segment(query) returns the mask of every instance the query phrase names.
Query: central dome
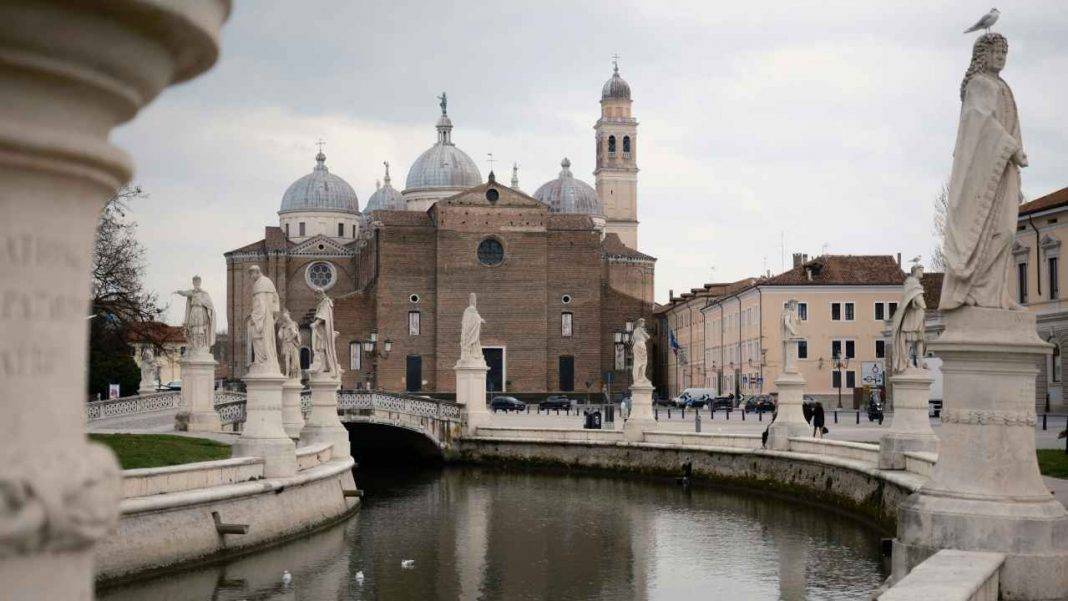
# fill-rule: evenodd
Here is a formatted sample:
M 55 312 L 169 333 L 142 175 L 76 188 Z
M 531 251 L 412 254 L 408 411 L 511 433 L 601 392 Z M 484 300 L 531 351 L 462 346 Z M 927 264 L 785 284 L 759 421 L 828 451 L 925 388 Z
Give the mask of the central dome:
M 533 197 L 549 206 L 551 213 L 573 213 L 586 214 L 594 216 L 604 216 L 603 207 L 594 188 L 579 179 L 574 178 L 570 170 L 571 162 L 565 157 L 561 162 L 561 170 L 558 178 L 545 183 L 534 192 Z
M 465 153 L 454 145 L 451 140 L 452 123 L 446 112 L 446 99 L 443 93 L 441 101 L 442 114 L 436 126 L 438 133 L 438 142 L 419 156 L 410 168 L 406 181 L 405 192 L 432 189 L 442 189 L 461 190 L 476 186 L 482 183 L 481 175 L 474 161 Z
M 316 165 L 311 173 L 302 177 L 289 186 L 283 196 L 279 213 L 301 212 L 306 211 L 359 212 L 358 199 L 354 189 L 342 178 L 330 173 L 325 164 L 326 156 L 320 151 L 316 156 Z

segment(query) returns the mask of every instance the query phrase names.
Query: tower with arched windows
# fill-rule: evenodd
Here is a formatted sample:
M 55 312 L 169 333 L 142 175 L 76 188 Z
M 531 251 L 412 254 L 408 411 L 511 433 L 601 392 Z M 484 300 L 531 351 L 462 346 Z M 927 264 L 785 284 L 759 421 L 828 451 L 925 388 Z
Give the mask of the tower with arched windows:
M 603 204 L 606 221 L 605 233 L 615 233 L 627 247 L 635 249 L 637 245 L 637 192 L 636 137 L 637 121 L 632 117 L 630 87 L 619 74 L 618 64 L 614 63 L 613 75 L 602 87 L 601 115 L 595 126 L 596 138 L 596 192 Z

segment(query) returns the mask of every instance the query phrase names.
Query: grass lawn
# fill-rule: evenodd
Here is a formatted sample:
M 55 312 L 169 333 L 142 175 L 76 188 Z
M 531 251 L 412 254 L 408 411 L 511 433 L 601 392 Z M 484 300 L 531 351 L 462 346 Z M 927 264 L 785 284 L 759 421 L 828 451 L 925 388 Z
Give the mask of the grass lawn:
M 1037 451 L 1040 470 L 1043 475 L 1060 478 L 1068 478 L 1068 456 L 1063 449 L 1040 449 Z
M 160 434 L 89 434 L 90 440 L 105 444 L 115 452 L 123 469 L 148 468 L 230 458 L 231 452 L 230 446 L 206 439 Z

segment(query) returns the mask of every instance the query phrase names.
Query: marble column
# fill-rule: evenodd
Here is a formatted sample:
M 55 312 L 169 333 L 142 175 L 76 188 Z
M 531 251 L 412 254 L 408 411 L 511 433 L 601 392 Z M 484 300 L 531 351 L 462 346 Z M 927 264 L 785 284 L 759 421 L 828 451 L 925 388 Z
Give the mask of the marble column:
M 774 382 L 778 393 L 777 407 L 775 420 L 768 428 L 769 434 L 767 448 L 777 450 L 789 450 L 789 438 L 794 437 L 810 436 L 812 431 L 810 425 L 805 420 L 802 407 L 804 388 L 806 383 L 802 375 L 798 372 L 794 363 L 789 357 L 796 357 L 798 340 L 792 339 L 786 341 L 785 348 L 786 357 L 783 370 Z
M 466 362 L 462 360 L 453 367 L 456 377 L 456 403 L 464 407 L 465 417 L 464 435 L 474 436 L 480 426 L 488 425 L 492 417 L 487 406 L 487 399 L 486 382 L 488 367 L 484 360 Z
M 937 453 L 939 446 L 938 438 L 930 426 L 929 409 L 930 389 L 933 379 L 928 370 L 916 367 L 912 367 L 892 377 L 894 410 L 890 428 L 880 439 L 879 469 L 905 469 L 905 452 L 922 452 Z
M 945 331 L 927 347 L 943 360 L 944 390 L 940 454 L 929 481 L 901 504 L 898 517 L 898 533 L 893 552 L 893 575 L 896 580 L 937 550 L 944 548 L 1003 553 L 1007 557 L 1000 573 L 1001 597 L 1007 599 L 1061 599 L 1068 587 L 1068 516 L 1063 505 L 1052 497 L 1041 477 L 1036 460 L 1034 394 L 1037 360 L 1050 353 L 1052 347 L 1037 336 L 1034 313 L 964 306 L 944 313 Z
M 192 432 L 222 432 L 221 420 L 214 407 L 214 396 L 215 370 L 217 363 L 209 352 L 198 352 L 190 352 L 180 360 L 182 381 L 182 398 L 185 409 L 176 419 L 178 426 L 184 425 L 185 430 Z
M 311 391 L 311 411 L 305 424 L 299 435 L 299 445 L 304 446 L 327 442 L 333 444 L 332 457 L 338 458 L 351 456 L 351 448 L 348 431 L 340 420 L 338 412 L 338 391 L 340 387 L 340 381 L 331 377 L 326 373 L 319 372 L 310 374 L 308 384 Z
M 269 478 L 291 476 L 296 473 L 297 467 L 294 442 L 286 433 L 282 421 L 282 386 L 286 379 L 276 368 L 275 373 L 254 373 L 250 371 L 243 379 L 246 385 L 246 418 L 241 436 L 232 448 L 232 456 L 237 457 L 262 457 L 265 461 L 264 476 Z
M 0 4 L 0 195 L 0 296 L 9 310 L 0 312 L 0 535 L 0 596 L 9 601 L 52 599 L 91 599 L 93 592 L 93 544 L 116 524 L 121 483 L 117 464 L 110 451 L 86 441 L 84 415 L 87 350 L 87 325 L 90 260 L 100 209 L 117 188 L 131 177 L 131 160 L 107 140 L 113 128 L 130 119 L 169 84 L 190 79 L 210 67 L 216 58 L 219 29 L 228 14 L 230 3 L 216 0 L 91 2 L 28 0 L 6 0 Z
M 299 439 L 305 423 L 301 405 L 301 394 L 303 386 L 299 378 L 289 378 L 283 385 L 283 392 L 282 419 L 284 429 L 289 437 L 295 440 Z
M 631 410 L 623 426 L 624 440 L 632 442 L 640 442 L 644 440 L 644 432 L 648 430 L 655 430 L 658 425 L 653 408 L 652 394 L 654 387 L 647 383 L 636 383 L 630 387 L 631 395 Z

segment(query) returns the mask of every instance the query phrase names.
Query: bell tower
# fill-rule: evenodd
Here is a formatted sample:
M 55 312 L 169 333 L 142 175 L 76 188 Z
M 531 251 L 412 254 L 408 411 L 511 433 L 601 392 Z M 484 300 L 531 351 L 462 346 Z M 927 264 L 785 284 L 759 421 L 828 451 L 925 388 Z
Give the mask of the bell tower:
M 596 145 L 596 168 L 594 172 L 597 194 L 604 206 L 606 222 L 605 233 L 616 233 L 626 246 L 637 249 L 637 173 L 636 156 L 637 140 L 636 136 L 637 122 L 632 116 L 630 87 L 619 74 L 618 62 L 613 60 L 613 75 L 602 87 L 601 116 L 595 125 Z

